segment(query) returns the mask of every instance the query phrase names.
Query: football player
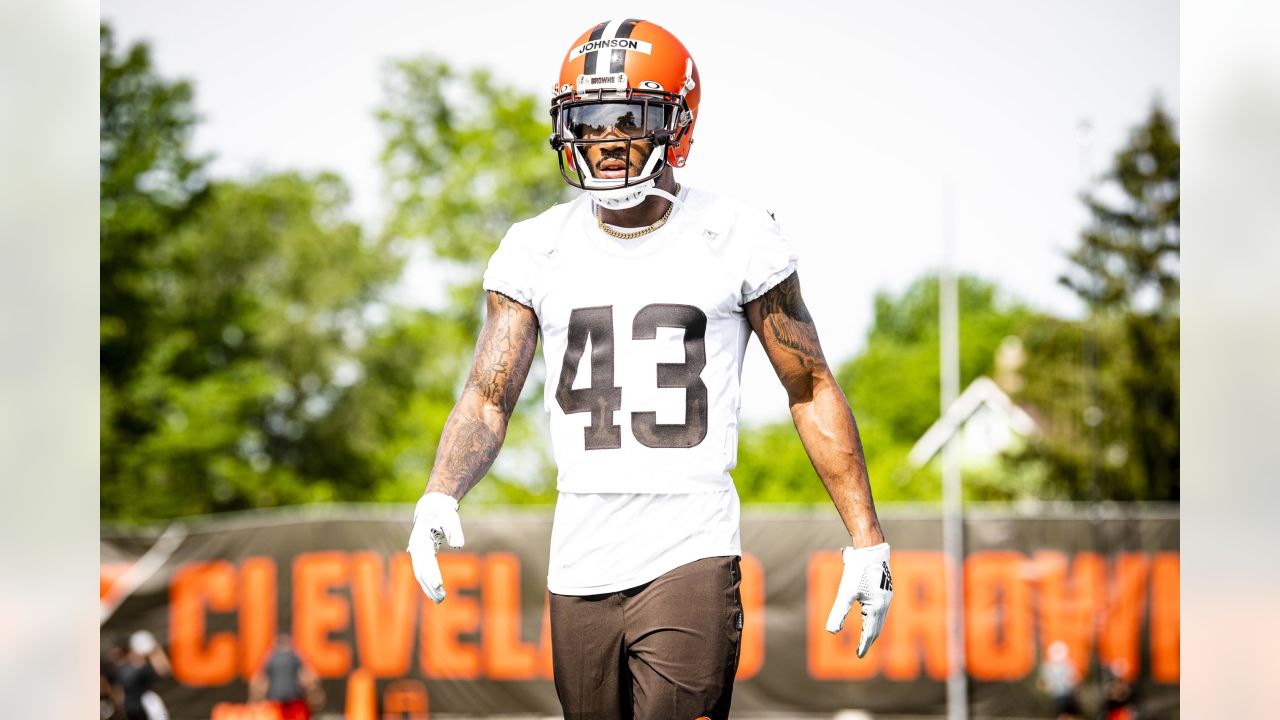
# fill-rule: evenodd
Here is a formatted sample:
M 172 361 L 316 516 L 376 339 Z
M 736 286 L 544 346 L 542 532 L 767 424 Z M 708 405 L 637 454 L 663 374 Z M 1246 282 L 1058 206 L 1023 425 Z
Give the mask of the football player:
M 435 554 L 441 544 L 464 545 L 457 502 L 481 479 L 497 455 L 541 333 L 547 376 L 544 394 L 559 475 L 548 576 L 555 685 L 567 718 L 725 718 L 728 714 L 743 621 L 739 590 L 739 500 L 729 472 L 736 464 L 740 369 L 750 333 L 757 335 L 787 392 L 796 429 L 850 536 L 842 577 L 826 628 L 838 633 L 855 600 L 861 603 L 860 657 L 880 633 L 892 595 L 888 547 L 876 516 L 854 417 L 823 356 L 814 324 L 801 297 L 796 257 L 771 215 L 675 181 L 692 147 L 702 85 L 695 61 L 678 38 L 652 22 L 626 19 L 599 23 L 566 50 L 551 106 L 552 142 L 565 180 L 585 193 L 510 228 L 483 274 L 488 308 L 468 381 L 446 424 L 425 493 L 416 508 L 409 546 L 416 575 L 425 593 L 439 603 L 447 596 Z

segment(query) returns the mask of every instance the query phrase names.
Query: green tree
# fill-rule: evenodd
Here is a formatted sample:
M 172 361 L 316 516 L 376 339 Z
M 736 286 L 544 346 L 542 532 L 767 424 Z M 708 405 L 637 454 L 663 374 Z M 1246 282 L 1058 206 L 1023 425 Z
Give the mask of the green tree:
M 208 197 L 186 222 L 156 239 L 139 276 L 147 303 L 138 309 L 152 331 L 135 366 L 103 372 L 123 376 L 123 382 L 104 382 L 102 490 L 103 515 L 128 518 L 159 517 L 290 503 L 367 497 L 388 471 L 377 459 L 383 427 L 395 408 L 370 402 L 361 385 L 395 378 L 370 378 L 362 361 L 369 333 L 380 331 L 368 315 L 382 289 L 399 274 L 399 263 L 343 216 L 348 191 L 336 176 L 279 174 L 248 183 L 216 182 L 207 189 Z
M 545 143 L 548 123 L 532 97 L 495 84 L 484 71 L 459 76 L 443 64 L 425 60 L 397 63 L 387 71 L 387 99 L 378 116 L 389 137 L 384 158 L 392 210 L 384 230 L 372 236 L 348 218 L 348 189 L 337 175 L 285 173 L 209 183 L 188 142 L 198 120 L 189 83 L 164 79 L 153 67 L 145 44 L 117 50 L 111 28 L 101 27 L 101 457 L 103 517 L 133 520 L 282 504 L 334 500 L 411 500 L 421 492 L 441 429 L 465 375 L 482 308 L 478 280 L 485 261 L 510 223 L 540 211 L 565 192 Z M 479 502 L 545 501 L 555 490 L 538 424 L 527 417 L 514 424 L 492 480 L 475 493 Z M 387 301 L 409 254 L 420 248 L 449 267 L 448 302 L 440 309 L 406 308 Z
M 206 185 L 203 170 L 205 159 L 193 156 L 188 145 L 197 119 L 192 103 L 192 90 L 188 82 L 168 82 L 153 72 L 148 47 L 139 43 L 118 54 L 112 30 L 104 25 L 100 27 L 100 345 L 102 371 L 109 381 L 120 383 L 140 359 L 153 335 L 148 326 L 146 309 L 152 305 L 145 280 L 148 257 L 162 237 L 200 206 Z
M 932 273 L 917 280 L 898 296 L 879 291 L 874 299 L 875 310 L 865 347 L 853 358 L 837 367 L 836 375 L 857 417 L 875 497 L 882 500 L 925 500 L 940 497 L 938 478 L 933 468 L 914 469 L 906 462 L 909 449 L 938 417 L 940 405 L 938 296 L 940 283 Z M 735 480 L 747 501 L 813 501 L 825 499 L 825 492 L 813 471 L 790 422 L 745 430 Z M 995 285 L 976 277 L 964 276 L 958 279 L 962 387 L 981 375 L 992 375 L 996 351 L 1006 338 L 1017 335 L 1036 315 L 1021 304 L 1004 299 Z M 1007 498 L 1023 488 L 1005 487 L 995 478 L 977 478 L 966 487 L 973 498 Z
M 1038 409 L 1050 431 L 1018 457 L 1020 463 L 1038 466 L 1055 493 L 1077 500 L 1177 500 L 1179 496 L 1179 362 L 1180 148 L 1173 119 L 1157 102 L 1143 123 L 1132 131 L 1129 143 L 1117 153 L 1100 186 L 1082 198 L 1093 217 L 1060 280 L 1083 300 L 1090 315 L 1083 323 L 1049 319 L 1027 332 L 1028 382 L 1022 400 Z
M 241 181 L 205 182 L 187 144 L 195 119 L 189 85 L 164 80 L 152 68 L 145 45 L 117 53 L 109 28 L 101 30 L 102 196 L 101 512 L 105 518 L 146 519 L 287 503 L 376 497 L 398 466 L 383 442 L 398 426 L 400 405 L 420 392 L 429 344 L 397 356 L 394 342 L 411 323 L 427 324 L 420 312 L 407 321 L 380 301 L 402 269 L 388 242 L 373 239 L 347 218 L 348 190 L 336 175 L 282 173 Z

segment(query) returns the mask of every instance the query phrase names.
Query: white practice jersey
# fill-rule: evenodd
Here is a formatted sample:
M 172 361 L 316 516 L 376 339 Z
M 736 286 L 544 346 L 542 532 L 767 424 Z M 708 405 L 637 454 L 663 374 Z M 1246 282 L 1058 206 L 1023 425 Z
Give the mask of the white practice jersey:
M 699 557 L 738 553 L 737 498 L 729 473 L 736 461 L 741 366 L 750 330 L 742 307 L 793 273 L 797 260 L 773 219 L 766 213 L 692 189 L 685 189 L 667 224 L 653 233 L 631 241 L 616 239 L 597 228 L 593 207 L 585 195 L 511 227 L 484 274 L 484 286 L 531 307 L 539 319 L 547 377 L 543 404 L 548 412 L 561 494 L 556 513 L 549 584 L 553 592 L 587 594 L 634 586 Z M 690 538 L 688 522 L 708 522 L 709 537 Z M 650 507 L 643 513 L 626 512 L 642 505 Z M 587 527 L 593 528 L 591 539 L 581 537 Z M 687 557 L 697 547 L 704 555 Z M 690 518 L 689 509 L 703 507 Z

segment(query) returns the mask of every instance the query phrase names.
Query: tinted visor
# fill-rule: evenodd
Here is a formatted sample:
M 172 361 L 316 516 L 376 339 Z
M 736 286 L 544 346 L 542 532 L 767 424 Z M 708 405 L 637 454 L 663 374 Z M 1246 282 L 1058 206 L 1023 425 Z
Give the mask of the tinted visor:
M 614 127 L 621 135 L 633 138 L 639 138 L 649 135 L 656 129 L 665 127 L 667 114 L 665 106 L 657 103 L 621 102 L 611 103 L 593 103 L 571 106 L 566 109 L 565 127 L 575 139 L 596 139 L 604 136 Z

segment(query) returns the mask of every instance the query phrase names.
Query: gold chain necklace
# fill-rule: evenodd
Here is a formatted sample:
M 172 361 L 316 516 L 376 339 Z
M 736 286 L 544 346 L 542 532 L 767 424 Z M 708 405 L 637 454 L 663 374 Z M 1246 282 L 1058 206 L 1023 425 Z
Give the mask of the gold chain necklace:
M 661 218 L 648 227 L 629 232 L 621 232 L 607 226 L 603 221 L 600 208 L 596 207 L 595 214 L 598 227 L 602 231 L 616 238 L 624 240 L 631 240 L 651 233 L 662 227 L 672 214 L 675 202 L 669 202 L 669 206 Z M 680 184 L 676 182 L 674 195 L 678 197 L 681 188 Z

